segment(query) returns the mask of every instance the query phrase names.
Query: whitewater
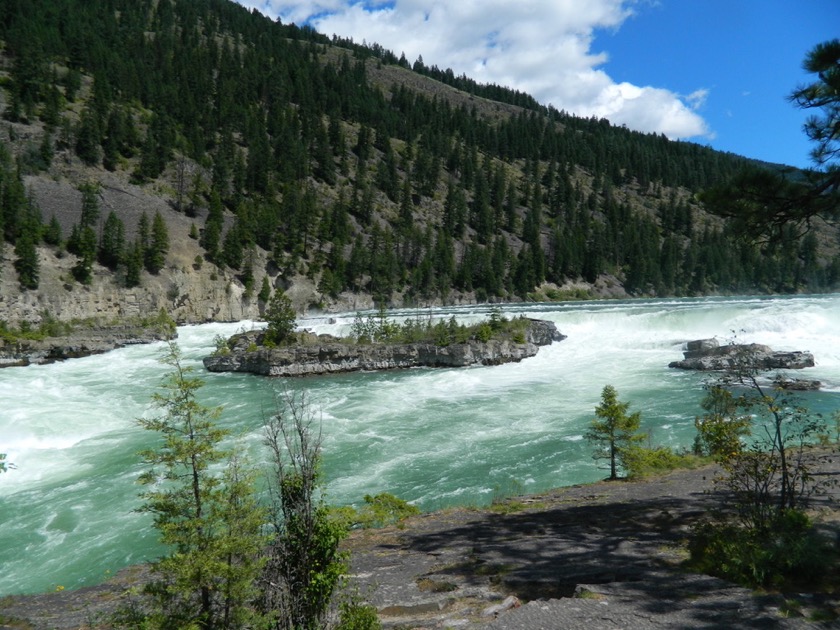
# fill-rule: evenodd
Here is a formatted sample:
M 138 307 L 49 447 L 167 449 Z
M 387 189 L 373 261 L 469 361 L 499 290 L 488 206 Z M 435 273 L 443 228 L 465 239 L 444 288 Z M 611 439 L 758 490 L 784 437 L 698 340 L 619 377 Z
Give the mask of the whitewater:
M 221 423 L 232 431 L 231 445 L 246 449 L 256 466 L 264 461 L 260 427 L 284 388 L 305 391 L 321 424 L 327 500 L 334 505 L 360 504 L 366 494 L 393 493 L 427 511 L 457 505 L 484 505 L 505 494 L 539 492 L 553 487 L 590 482 L 604 478 L 583 436 L 605 384 L 611 384 L 641 417 L 652 444 L 690 448 L 707 375 L 670 369 L 667 363 L 682 358 L 682 346 L 688 340 L 714 337 L 766 344 L 777 350 L 804 350 L 813 352 L 817 365 L 795 376 L 823 381 L 822 391 L 801 394 L 810 411 L 829 414 L 840 406 L 840 295 L 813 296 L 674 299 L 504 305 L 504 316 L 524 315 L 553 321 L 568 339 L 540 349 L 538 356 L 512 365 L 440 370 L 424 369 L 285 380 L 238 374 L 214 374 L 204 371 L 200 359 L 213 351 L 216 338 L 261 324 L 249 322 L 178 327 L 178 342 L 186 361 L 206 382 L 198 397 L 204 405 L 224 407 Z M 137 452 L 155 444 L 155 437 L 139 428 L 135 420 L 157 412 L 150 402 L 168 369 L 160 363 L 162 344 L 150 344 L 50 365 L 0 370 L 0 449 L 16 467 L 0 478 L 0 596 L 79 587 L 100 582 L 127 565 L 149 561 L 162 552 L 148 516 L 136 512 L 139 505 L 137 478 L 143 469 Z M 491 307 L 475 306 L 394 311 L 391 317 L 455 318 L 465 323 L 487 318 Z M 300 319 L 302 327 L 332 334 L 348 333 L 355 313 Z

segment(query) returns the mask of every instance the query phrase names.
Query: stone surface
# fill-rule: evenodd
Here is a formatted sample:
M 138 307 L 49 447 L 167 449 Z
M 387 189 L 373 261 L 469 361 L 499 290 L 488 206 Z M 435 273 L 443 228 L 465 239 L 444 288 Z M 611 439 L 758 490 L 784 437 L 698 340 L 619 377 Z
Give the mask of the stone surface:
M 0 368 L 50 363 L 71 358 L 79 358 L 103 353 L 127 345 L 149 343 L 166 339 L 168 335 L 158 329 L 127 326 L 117 326 L 104 328 L 86 328 L 62 337 L 50 337 L 43 340 L 21 340 L 14 342 L 5 342 L 0 339 Z
M 719 471 L 711 466 L 635 482 L 606 482 L 562 488 L 539 495 L 515 498 L 497 504 L 494 509 L 452 509 L 414 516 L 398 527 L 353 532 L 344 547 L 351 552 L 350 589 L 376 607 L 385 630 L 438 630 L 455 627 L 470 630 L 556 630 L 618 628 L 637 630 L 656 628 L 836 628 L 837 620 L 821 624 L 808 618 L 840 610 L 837 594 L 804 593 L 776 594 L 757 593 L 708 576 L 688 573 L 680 563 L 686 558 L 685 543 L 692 526 L 725 500 L 711 483 Z M 148 578 L 147 566 L 129 567 L 104 584 L 79 590 L 0 598 L 0 626 L 41 630 L 74 630 L 91 627 L 90 619 L 102 621 L 121 604 L 132 587 L 139 588 Z M 834 541 L 840 533 L 837 507 L 840 485 L 832 484 L 824 494 L 812 496 L 810 505 L 825 536 Z M 831 478 L 840 478 L 840 460 L 830 448 L 811 453 L 814 471 Z M 524 604 L 495 612 L 495 620 L 482 614 L 512 595 Z M 794 600 L 801 608 L 787 606 L 785 599 Z
M 809 352 L 796 351 L 790 352 L 773 351 L 770 347 L 760 344 L 728 344 L 721 347 L 715 338 L 688 342 L 684 351 L 684 360 L 669 363 L 669 367 L 688 370 L 715 371 L 736 370 L 740 368 L 759 371 L 777 369 L 801 369 L 814 366 L 814 356 Z
M 286 347 L 266 348 L 262 346 L 262 331 L 252 331 L 239 334 L 231 338 L 231 351 L 204 358 L 204 365 L 211 372 L 242 372 L 279 377 L 330 374 L 364 370 L 368 371 L 422 367 L 463 367 L 477 365 L 494 365 L 520 361 L 536 354 L 539 347 L 564 338 L 553 323 L 540 320 L 530 320 L 525 343 L 518 343 L 508 340 L 473 341 L 441 347 L 431 343 L 389 344 L 351 344 L 328 336 L 320 336 L 308 342 Z

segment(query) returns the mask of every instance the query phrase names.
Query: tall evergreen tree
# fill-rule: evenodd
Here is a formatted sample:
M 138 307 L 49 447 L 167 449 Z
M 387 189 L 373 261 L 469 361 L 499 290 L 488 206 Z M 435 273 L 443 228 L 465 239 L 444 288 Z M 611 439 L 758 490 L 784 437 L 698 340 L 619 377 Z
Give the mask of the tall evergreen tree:
M 123 261 L 125 245 L 125 229 L 122 220 L 118 218 L 115 212 L 111 211 L 108 215 L 104 224 L 99 246 L 98 255 L 98 259 L 101 264 L 113 270 Z
M 17 258 L 14 264 L 18 275 L 20 285 L 22 289 L 34 290 L 38 288 L 39 282 L 39 271 L 40 267 L 37 248 L 36 249 L 37 227 L 30 221 L 26 221 L 15 243 L 15 254 Z
M 640 411 L 628 415 L 629 403 L 619 401 L 616 389 L 610 385 L 606 385 L 603 390 L 601 396 L 601 402 L 595 409 L 596 418 L 592 420 L 591 425 L 585 435 L 586 439 L 595 444 L 596 448 L 593 458 L 607 460 L 610 473 L 608 480 L 618 479 L 618 467 L 626 462 L 630 449 L 644 439 L 644 435 L 639 432 L 641 417 Z
M 164 220 L 159 211 L 156 211 L 155 215 L 152 221 L 151 232 L 148 247 L 145 254 L 145 266 L 148 271 L 153 274 L 158 274 L 165 264 L 166 255 L 169 249 L 169 240 L 168 229 Z
M 141 428 L 158 433 L 164 442 L 160 447 L 143 451 L 144 462 L 151 467 L 139 479 L 149 489 L 143 493 L 144 504 L 140 510 L 151 514 L 168 553 L 152 564 L 153 579 L 145 588 L 154 603 L 151 619 L 155 627 L 180 628 L 235 629 L 251 626 L 261 618 L 250 606 L 257 596 L 257 579 L 262 567 L 261 555 L 267 539 L 262 530 L 265 513 L 257 504 L 253 476 L 244 469 L 241 460 L 222 448 L 221 443 L 228 433 L 216 425 L 222 409 L 205 407 L 198 402 L 197 393 L 203 384 L 183 363 L 181 352 L 172 341 L 162 361 L 173 369 L 163 386 L 163 392 L 153 397 L 162 412 L 160 416 L 137 420 Z M 220 474 L 216 467 L 226 462 L 226 469 Z

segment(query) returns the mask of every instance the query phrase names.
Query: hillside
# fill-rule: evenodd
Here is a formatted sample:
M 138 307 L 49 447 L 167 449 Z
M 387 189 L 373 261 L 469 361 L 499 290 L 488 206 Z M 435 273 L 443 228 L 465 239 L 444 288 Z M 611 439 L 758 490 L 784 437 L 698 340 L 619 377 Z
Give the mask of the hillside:
M 298 309 L 351 309 L 385 305 L 611 296 L 694 295 L 712 293 L 818 291 L 836 286 L 840 273 L 836 242 L 829 232 L 768 250 L 734 239 L 724 222 L 707 215 L 695 194 L 733 175 L 747 160 L 702 146 L 631 131 L 541 106 L 528 95 L 401 59 L 375 44 L 362 46 L 270 20 L 227 0 L 114 0 L 94 4 L 81 0 L 6 2 L 0 10 L 0 211 L 3 238 L 0 319 L 11 325 L 51 318 L 112 320 L 165 310 L 179 321 L 233 320 L 258 317 L 271 290 L 287 290 Z

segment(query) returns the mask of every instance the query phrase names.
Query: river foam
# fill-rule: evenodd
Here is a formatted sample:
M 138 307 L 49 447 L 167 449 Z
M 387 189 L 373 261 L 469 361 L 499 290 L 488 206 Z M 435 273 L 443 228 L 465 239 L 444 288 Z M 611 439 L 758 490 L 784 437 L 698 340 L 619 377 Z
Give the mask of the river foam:
M 840 397 L 840 296 L 819 296 L 680 299 L 511 305 L 502 307 L 508 317 L 520 314 L 552 320 L 568 339 L 541 349 L 537 356 L 517 364 L 449 370 L 421 369 L 278 381 L 248 375 L 204 373 L 200 358 L 215 349 L 215 338 L 260 325 L 253 322 L 179 327 L 179 342 L 186 361 L 207 383 L 200 393 L 203 404 L 225 407 L 221 422 L 235 434 L 230 443 L 243 444 L 255 462 L 262 462 L 261 427 L 283 387 L 306 391 L 322 427 L 327 495 L 331 503 L 360 505 L 365 494 L 390 492 L 427 510 L 455 505 L 482 505 L 507 492 L 533 492 L 602 478 L 583 435 L 605 384 L 612 384 L 641 416 L 655 443 L 690 447 L 705 376 L 666 368 L 669 362 L 680 358 L 684 341 L 708 337 L 765 343 L 779 350 L 811 350 L 818 364 L 801 375 L 825 382 L 823 392 L 803 394 L 811 409 L 831 413 Z M 153 444 L 153 438 L 137 427 L 135 419 L 155 412 L 150 401 L 167 369 L 158 362 L 163 344 L 151 344 L 57 364 L 0 370 L 0 448 L 18 468 L 0 476 L 0 567 L 0 595 L 77 587 L 99 581 L 127 564 L 151 560 L 160 552 L 148 516 L 134 512 L 139 504 L 137 478 L 142 469 L 137 452 Z M 395 317 L 427 317 L 476 321 L 488 315 L 491 307 L 473 306 L 397 311 Z M 350 330 L 355 314 L 304 319 L 301 324 L 318 332 L 341 334 Z

